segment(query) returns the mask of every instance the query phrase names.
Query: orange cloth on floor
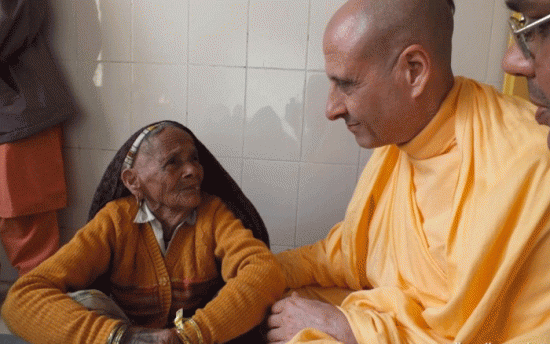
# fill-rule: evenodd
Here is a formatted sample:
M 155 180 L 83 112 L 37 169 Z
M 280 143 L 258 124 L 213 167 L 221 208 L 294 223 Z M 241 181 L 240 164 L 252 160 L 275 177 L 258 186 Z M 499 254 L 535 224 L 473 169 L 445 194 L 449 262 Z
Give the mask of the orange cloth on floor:
M 66 189 L 63 166 L 62 153 L 62 128 L 58 125 L 27 138 L 0 145 L 0 218 L 9 218 L 31 214 L 41 213 L 66 207 Z
M 13 267 L 16 268 L 20 276 L 24 275 L 56 252 L 59 247 L 59 234 L 56 210 L 48 212 L 12 218 L 0 218 L 0 237 L 6 254 Z
M 334 226 L 327 238 L 314 244 L 277 254 L 290 288 L 298 288 L 309 285 L 346 288 L 350 293 L 343 301 L 335 304 L 346 316 L 359 344 L 376 343 L 550 343 L 550 276 L 548 269 L 550 258 L 550 154 L 546 145 L 548 129 L 535 123 L 533 106 L 520 98 L 503 96 L 490 87 L 458 76 L 453 88 L 434 119 L 418 136 L 404 146 L 391 145 L 375 150 L 359 181 L 343 222 Z M 304 329 L 290 343 L 335 343 L 334 338 L 316 330 Z M 328 292 L 322 299 L 330 299 L 332 289 L 317 289 L 318 293 Z

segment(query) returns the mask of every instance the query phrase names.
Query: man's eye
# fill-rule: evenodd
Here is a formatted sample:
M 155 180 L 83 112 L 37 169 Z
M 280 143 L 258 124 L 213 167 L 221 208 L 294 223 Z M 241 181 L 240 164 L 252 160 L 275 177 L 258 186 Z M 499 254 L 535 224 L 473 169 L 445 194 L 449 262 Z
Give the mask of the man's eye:
M 530 30 L 523 33 L 523 38 L 524 36 L 525 41 L 529 42 L 533 41 L 535 37 L 535 33 L 534 30 Z
M 338 85 L 338 89 L 339 88 L 344 92 L 349 92 L 352 88 L 354 85 L 355 84 L 351 81 L 339 81 L 337 85 Z
M 538 34 L 542 37 L 546 37 L 550 35 L 550 22 L 545 22 L 537 27 L 536 29 L 537 33 Z
M 176 164 L 177 163 L 177 159 L 175 158 L 171 158 L 166 162 L 165 166 L 171 166 Z

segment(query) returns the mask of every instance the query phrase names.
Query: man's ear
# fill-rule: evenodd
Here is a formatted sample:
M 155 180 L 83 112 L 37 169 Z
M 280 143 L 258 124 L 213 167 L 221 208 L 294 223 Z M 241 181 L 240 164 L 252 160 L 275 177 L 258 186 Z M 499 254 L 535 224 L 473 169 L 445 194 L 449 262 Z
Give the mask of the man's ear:
M 418 97 L 424 93 L 431 73 L 431 60 L 430 56 L 422 46 L 418 44 L 413 44 L 403 50 L 398 59 L 397 65 L 400 76 L 406 87 L 410 90 L 410 94 L 413 99 Z
M 132 194 L 136 197 L 139 202 L 143 197 L 143 193 L 141 189 L 141 184 L 139 179 L 137 175 L 137 171 L 133 168 L 129 168 L 124 170 L 121 174 L 121 178 L 124 184 Z

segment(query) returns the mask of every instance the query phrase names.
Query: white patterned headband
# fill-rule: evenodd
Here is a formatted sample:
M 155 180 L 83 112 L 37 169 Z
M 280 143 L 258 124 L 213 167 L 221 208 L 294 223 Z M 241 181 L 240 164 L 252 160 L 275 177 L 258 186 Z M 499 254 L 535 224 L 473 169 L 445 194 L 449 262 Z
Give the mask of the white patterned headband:
M 123 163 L 122 170 L 124 170 L 132 167 L 134 162 L 135 157 L 140 146 L 144 138 L 152 131 L 161 126 L 165 122 L 159 122 L 161 123 L 154 124 L 144 129 L 136 139 L 132 145 L 125 158 Z

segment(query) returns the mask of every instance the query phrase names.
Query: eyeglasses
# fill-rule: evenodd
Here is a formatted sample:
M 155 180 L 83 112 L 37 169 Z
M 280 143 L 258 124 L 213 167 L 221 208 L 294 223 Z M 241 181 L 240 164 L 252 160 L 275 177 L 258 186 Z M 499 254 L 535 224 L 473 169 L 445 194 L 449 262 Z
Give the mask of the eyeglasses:
M 541 25 L 550 21 L 550 14 L 544 17 L 526 25 L 527 21 L 523 15 L 520 15 L 519 18 L 513 14 L 508 21 L 510 27 L 514 38 L 521 50 L 524 55 L 526 59 L 532 59 L 534 56 L 532 51 L 532 47 L 535 37 L 535 33 L 533 30 Z

